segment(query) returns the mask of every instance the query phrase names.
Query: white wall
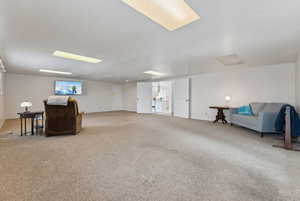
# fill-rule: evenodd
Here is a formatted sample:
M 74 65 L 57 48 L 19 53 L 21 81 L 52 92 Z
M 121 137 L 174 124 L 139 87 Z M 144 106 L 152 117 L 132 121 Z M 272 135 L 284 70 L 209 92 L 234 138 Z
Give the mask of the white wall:
M 229 106 L 240 106 L 254 101 L 269 102 L 283 102 L 295 105 L 295 63 L 283 64 L 279 65 L 258 67 L 226 72 L 203 74 L 191 77 L 192 90 L 191 101 L 191 116 L 193 119 L 212 120 L 215 118 L 215 111 L 209 109 L 209 106 L 218 105 L 225 105 L 226 103 L 224 97 L 229 94 L 232 98 Z
M 66 80 L 61 78 L 26 75 L 6 73 L 6 109 L 5 113 L 7 118 L 16 118 L 16 113 L 24 110 L 20 107 L 20 103 L 26 100 L 31 101 L 33 104 L 32 110 L 34 111 L 43 110 L 43 100 L 47 99 L 50 95 L 53 95 L 54 91 L 54 80 Z M 122 86 L 114 84 L 103 82 L 89 81 L 83 80 L 83 86 L 84 90 L 83 95 L 75 97 L 79 104 L 79 110 L 88 113 L 95 112 L 99 112 L 117 110 L 122 110 Z
M 127 83 L 123 85 L 123 100 L 122 98 L 123 106 L 123 110 L 135 112 L 137 111 L 137 101 L 136 103 L 137 97 L 137 83 Z
M 191 116 L 193 119 L 212 120 L 215 118 L 215 111 L 208 109 L 212 105 L 225 105 L 224 96 L 229 95 L 232 97 L 231 106 L 238 106 L 246 104 L 253 101 L 280 102 L 286 102 L 295 105 L 297 102 L 300 109 L 300 66 L 299 61 L 295 73 L 295 64 L 285 64 L 244 69 L 227 72 L 212 73 L 196 75 L 191 77 Z M 3 119 L 4 109 L 3 105 L 5 100 L 5 118 L 15 118 L 17 112 L 22 111 L 19 105 L 23 101 L 28 100 L 33 103 L 32 110 L 43 110 L 43 105 L 42 101 L 54 93 L 54 80 L 62 80 L 62 78 L 58 78 L 6 73 L 6 96 L 0 95 L 0 119 Z M 97 112 L 117 110 L 124 110 L 136 112 L 137 107 L 136 103 L 137 95 L 137 83 L 128 83 L 120 85 L 103 82 L 89 81 L 83 81 L 86 93 L 81 96 L 75 96 L 79 103 L 80 110 L 86 112 Z M 2 74 L 0 76 L 0 89 L 3 84 Z
M 296 89 L 295 84 L 295 63 L 291 63 L 287 64 L 284 64 L 243 69 L 225 72 L 203 74 L 191 76 L 191 119 L 214 120 L 216 111 L 208 109 L 210 105 L 226 105 L 225 96 L 228 95 L 233 98 L 229 105 L 236 107 L 256 101 L 267 102 L 283 102 L 295 105 L 296 101 L 296 97 L 295 93 Z M 137 87 L 136 83 L 128 83 L 123 86 L 123 110 L 132 111 L 136 112 Z M 300 84 L 300 66 L 298 65 L 298 95 L 298 103 L 300 107 Z
M 5 120 L 5 73 L 0 72 L 0 128 L 1 128 Z
M 295 86 L 296 100 L 296 107 L 299 113 L 300 111 L 300 54 L 299 52 L 296 64 L 295 82 L 296 88 Z
M 112 88 L 112 109 L 110 110 L 114 111 L 118 111 L 123 110 L 123 89 L 122 85 L 113 85 Z

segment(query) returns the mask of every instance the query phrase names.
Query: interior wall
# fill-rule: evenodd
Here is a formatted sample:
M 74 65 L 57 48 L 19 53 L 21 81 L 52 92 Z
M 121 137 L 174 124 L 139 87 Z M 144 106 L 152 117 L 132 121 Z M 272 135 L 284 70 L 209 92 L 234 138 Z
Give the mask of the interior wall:
M 0 72 L 0 128 L 2 127 L 5 120 L 5 73 Z
M 137 111 L 137 83 L 127 83 L 123 85 L 123 100 L 122 98 L 123 106 L 123 110 L 135 112 Z
M 299 81 L 300 73 L 300 66 L 298 61 L 296 68 L 294 63 L 243 69 L 227 72 L 212 73 L 196 75 L 191 77 L 191 119 L 213 120 L 215 117 L 215 111 L 208 109 L 212 105 L 225 105 L 225 101 L 224 97 L 228 95 L 232 97 L 232 101 L 230 102 L 230 106 L 240 106 L 254 101 L 275 102 L 286 102 L 295 105 L 300 105 Z M 28 100 L 33 103 L 32 110 L 43 110 L 43 106 L 42 101 L 54 93 L 54 80 L 62 80 L 62 78 L 26 75 L 6 73 L 6 97 L 3 92 L 0 98 L 0 118 L 16 118 L 16 113 L 23 110 L 19 105 L 23 101 Z M 137 83 L 127 83 L 123 85 L 101 82 L 83 80 L 85 91 L 82 96 L 75 96 L 79 103 L 80 110 L 88 113 L 119 110 L 124 110 L 136 112 L 137 108 L 136 102 L 137 94 Z M 4 82 L 2 73 L 0 86 L 3 86 Z M 6 110 L 4 116 L 4 107 Z
M 123 90 L 122 85 L 113 85 L 112 88 L 112 111 L 119 111 L 123 110 Z
M 49 96 L 54 94 L 54 80 L 72 80 L 63 78 L 27 75 L 16 74 L 6 73 L 6 101 L 5 110 L 6 118 L 16 118 L 17 111 L 18 113 L 24 109 L 20 107 L 20 103 L 27 100 L 33 103 L 31 110 L 36 111 L 44 109 L 43 100 L 47 99 Z M 88 113 L 109 111 L 122 109 L 122 86 L 120 85 L 103 82 L 80 80 L 83 81 L 83 95 L 78 96 L 74 96 L 78 102 L 80 111 Z
M 296 100 L 296 107 L 299 113 L 300 111 L 300 54 L 299 52 L 296 64 L 295 81 L 295 85 L 296 87 L 295 86 Z
M 216 111 L 209 109 L 209 106 L 220 105 L 226 105 L 225 96 L 228 95 L 232 97 L 232 99 L 229 104 L 234 107 L 242 106 L 251 102 L 281 102 L 288 103 L 295 105 L 295 63 L 285 64 L 244 69 L 227 72 L 223 72 L 197 75 L 191 77 L 191 82 L 192 86 L 191 93 L 191 118 L 195 119 L 210 120 L 215 119 Z

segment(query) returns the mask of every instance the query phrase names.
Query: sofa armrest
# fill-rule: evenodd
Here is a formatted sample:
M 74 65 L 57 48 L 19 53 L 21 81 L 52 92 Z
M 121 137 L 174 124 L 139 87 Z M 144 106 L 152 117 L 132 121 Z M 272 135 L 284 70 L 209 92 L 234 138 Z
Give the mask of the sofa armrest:
M 238 114 L 239 108 L 230 108 L 229 112 L 231 113 L 229 114 Z
M 237 108 L 230 108 L 229 111 L 229 119 L 230 123 L 232 119 L 232 115 L 237 114 L 238 114 L 239 109 Z
M 276 120 L 278 113 L 276 112 L 259 112 L 258 116 L 259 120 L 259 126 L 261 131 L 264 132 L 276 132 L 275 125 Z
M 76 133 L 79 133 L 81 131 L 82 127 L 82 117 L 84 113 L 79 113 L 76 117 Z

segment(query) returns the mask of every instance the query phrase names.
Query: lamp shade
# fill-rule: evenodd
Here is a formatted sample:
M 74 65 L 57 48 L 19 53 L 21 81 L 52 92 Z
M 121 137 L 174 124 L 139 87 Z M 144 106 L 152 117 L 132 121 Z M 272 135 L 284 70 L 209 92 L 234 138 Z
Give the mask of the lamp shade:
M 225 100 L 228 101 L 232 100 L 231 99 L 231 97 L 229 96 L 225 96 Z
M 20 106 L 23 107 L 31 107 L 32 105 L 32 103 L 27 101 L 23 102 L 22 102 Z

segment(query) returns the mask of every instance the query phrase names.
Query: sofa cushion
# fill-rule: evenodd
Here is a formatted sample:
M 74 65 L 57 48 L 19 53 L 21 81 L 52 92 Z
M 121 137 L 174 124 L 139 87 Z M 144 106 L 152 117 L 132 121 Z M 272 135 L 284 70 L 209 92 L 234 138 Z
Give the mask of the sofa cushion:
M 264 107 L 266 103 L 261 103 L 255 102 L 257 103 L 250 103 L 250 105 L 252 112 L 254 115 L 258 115 Z
M 258 127 L 259 123 L 259 121 L 258 116 L 248 116 L 236 114 L 232 115 L 231 119 L 233 123 L 243 126 L 252 128 L 253 129 L 257 127 Z
M 282 106 L 286 104 L 282 103 L 266 103 L 264 107 L 261 111 L 262 112 L 273 112 L 278 113 L 282 107 Z
M 241 107 L 238 109 L 238 114 L 243 115 L 249 116 L 253 115 L 250 105 L 246 105 Z

